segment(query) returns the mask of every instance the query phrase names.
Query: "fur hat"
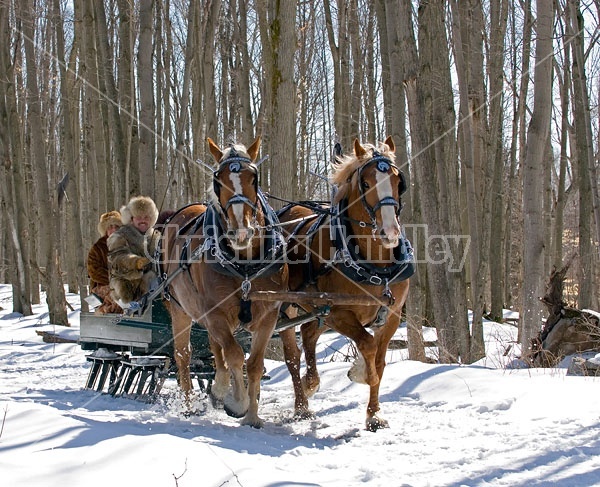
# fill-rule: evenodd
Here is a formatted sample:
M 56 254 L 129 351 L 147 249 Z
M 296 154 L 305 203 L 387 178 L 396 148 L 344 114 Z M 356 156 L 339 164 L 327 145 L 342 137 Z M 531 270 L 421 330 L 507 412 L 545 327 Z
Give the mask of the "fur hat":
M 151 221 L 150 227 L 154 226 L 159 216 L 159 212 L 154 202 L 150 197 L 144 196 L 136 196 L 131 199 L 126 206 L 121 207 L 121 219 L 125 225 L 131 223 L 134 216 L 149 216 Z
M 100 235 L 103 236 L 105 235 L 107 230 L 110 226 L 114 225 L 119 227 L 123 225 L 121 218 L 121 214 L 117 211 L 111 211 L 101 215 L 97 228 Z

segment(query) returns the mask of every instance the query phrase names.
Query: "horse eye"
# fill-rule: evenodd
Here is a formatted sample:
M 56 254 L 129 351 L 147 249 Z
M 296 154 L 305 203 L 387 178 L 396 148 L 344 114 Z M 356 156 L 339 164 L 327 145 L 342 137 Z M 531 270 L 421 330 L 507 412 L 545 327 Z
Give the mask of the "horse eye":
M 366 190 L 370 188 L 368 187 L 370 187 L 368 182 L 364 181 L 363 180 L 361 184 L 363 189 Z

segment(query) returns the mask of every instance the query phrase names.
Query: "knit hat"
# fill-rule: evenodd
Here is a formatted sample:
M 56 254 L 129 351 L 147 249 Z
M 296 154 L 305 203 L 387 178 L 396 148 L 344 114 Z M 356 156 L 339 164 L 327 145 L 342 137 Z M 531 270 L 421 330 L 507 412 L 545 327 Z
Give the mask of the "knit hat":
M 147 216 L 150 217 L 151 222 L 150 227 L 154 226 L 158 218 L 159 212 L 154 202 L 150 197 L 144 196 L 136 196 L 131 199 L 126 206 L 121 207 L 121 217 L 123 224 L 127 225 L 132 222 L 133 217 Z
M 113 225 L 119 227 L 123 225 L 121 218 L 121 214 L 117 211 L 111 211 L 101 215 L 97 228 L 100 235 L 103 236 L 105 235 L 108 228 Z

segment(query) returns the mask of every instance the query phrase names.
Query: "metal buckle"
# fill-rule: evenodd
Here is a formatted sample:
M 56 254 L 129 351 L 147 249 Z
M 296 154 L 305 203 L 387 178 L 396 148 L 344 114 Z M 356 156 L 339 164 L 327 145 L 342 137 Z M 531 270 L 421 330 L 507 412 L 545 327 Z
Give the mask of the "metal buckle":
M 380 285 L 383 283 L 383 279 L 380 277 L 375 275 L 371 275 L 369 278 L 369 283 L 375 285 Z

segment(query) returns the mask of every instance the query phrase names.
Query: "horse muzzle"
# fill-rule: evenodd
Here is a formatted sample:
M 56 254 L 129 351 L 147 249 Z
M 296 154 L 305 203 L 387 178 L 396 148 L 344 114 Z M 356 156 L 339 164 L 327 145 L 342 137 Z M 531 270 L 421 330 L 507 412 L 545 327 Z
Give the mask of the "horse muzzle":
M 396 247 L 399 243 L 400 233 L 400 229 L 393 229 L 389 231 L 382 229 L 380 232 L 380 237 L 383 247 L 388 249 Z
M 245 228 L 230 229 L 225 232 L 225 237 L 229 240 L 231 247 L 235 250 L 244 250 L 250 247 L 253 238 L 255 234 L 255 229 L 251 227 L 243 227 Z

